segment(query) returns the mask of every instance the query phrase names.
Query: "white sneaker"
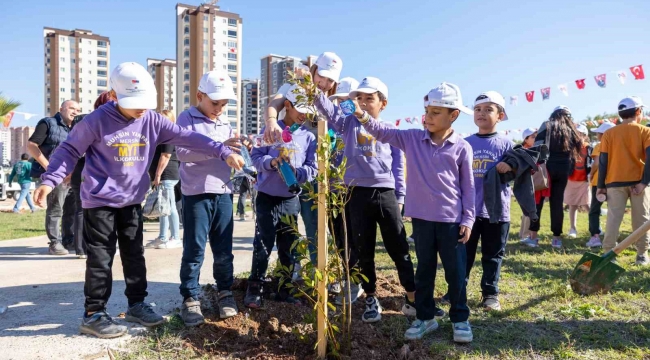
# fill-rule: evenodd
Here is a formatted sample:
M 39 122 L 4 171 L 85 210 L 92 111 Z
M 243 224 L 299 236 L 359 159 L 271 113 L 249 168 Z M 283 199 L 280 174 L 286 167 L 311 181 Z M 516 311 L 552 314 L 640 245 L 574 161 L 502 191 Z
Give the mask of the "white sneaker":
M 570 229 L 569 234 L 568 232 L 568 237 L 572 239 L 578 238 L 577 237 L 577 230 L 575 229 Z
M 598 247 L 602 247 L 602 243 L 600 237 L 594 236 L 590 238 L 590 239 L 586 244 L 587 247 L 591 248 Z
M 460 322 L 453 323 L 453 336 L 454 342 L 461 343 L 468 343 L 473 341 L 473 336 L 472 332 L 471 327 L 468 321 Z
M 165 242 L 164 238 L 158 237 L 153 240 L 147 243 L 144 247 L 147 248 L 159 248 L 157 247 Z
M 169 241 L 165 242 L 162 243 L 157 246 L 156 245 L 156 249 L 166 249 L 179 248 L 183 246 L 183 245 L 182 241 L 171 238 Z
M 381 314 L 383 310 L 376 296 L 367 296 L 365 303 L 365 310 L 362 316 L 362 321 L 368 323 L 377 322 L 381 320 Z
M 526 238 L 520 241 L 520 243 L 526 245 L 530 247 L 536 248 L 540 245 L 538 245 L 539 239 L 533 239 L 529 237 Z
M 412 324 L 410 328 L 405 332 L 405 339 L 410 340 L 418 340 L 423 338 L 425 334 L 435 331 L 438 327 L 438 322 L 434 319 L 424 321 L 420 320 L 415 320 Z
M 353 305 L 364 292 L 363 288 L 360 284 L 350 283 L 350 291 L 351 295 L 350 298 L 350 303 Z M 334 301 L 335 305 L 342 306 L 345 297 L 347 293 L 347 287 L 343 281 L 342 286 L 342 290 L 339 294 Z

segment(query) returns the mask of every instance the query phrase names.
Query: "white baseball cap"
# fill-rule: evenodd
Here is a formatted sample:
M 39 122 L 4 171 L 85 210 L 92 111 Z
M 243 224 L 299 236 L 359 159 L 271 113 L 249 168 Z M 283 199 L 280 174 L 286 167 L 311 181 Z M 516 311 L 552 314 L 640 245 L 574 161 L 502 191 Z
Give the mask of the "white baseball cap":
M 424 107 L 431 106 L 443 107 L 447 108 L 456 109 L 473 116 L 473 111 L 463 105 L 460 89 L 454 84 L 444 82 L 430 91 L 424 98 Z
M 622 111 L 642 107 L 644 107 L 644 105 L 641 98 L 636 96 L 631 96 L 626 98 L 625 98 L 619 102 L 618 109 L 618 111 Z
M 321 76 L 329 78 L 338 83 L 342 69 L 343 63 L 339 56 L 334 53 L 330 52 L 325 52 L 317 58 L 315 64 L 317 67 L 317 73 Z
M 508 120 L 507 112 L 506 114 L 505 109 L 505 100 L 502 95 L 495 91 L 489 91 L 481 93 L 475 100 L 474 106 L 485 103 L 493 103 L 500 106 L 504 112 L 504 116 L 503 121 Z
M 524 130 L 522 134 L 522 139 L 524 140 L 528 137 L 537 132 L 537 129 L 535 128 L 528 128 Z
M 302 95 L 306 97 L 306 93 L 305 93 L 304 89 L 299 86 L 294 84 L 288 90 L 286 94 L 286 99 L 292 103 L 297 111 L 304 114 L 309 113 L 313 113 L 313 109 L 309 108 L 305 103 L 299 104 L 301 105 L 296 105 L 298 101 L 298 96 Z
M 598 128 L 592 129 L 592 132 L 601 134 L 610 129 L 616 126 L 616 125 L 608 121 L 604 121 Z
M 564 110 L 568 112 L 568 113 L 572 113 L 571 112 L 568 106 L 564 105 L 561 105 L 554 108 L 553 112 L 560 110 Z
M 118 65 L 112 72 L 110 76 L 110 87 L 116 93 L 119 106 L 125 109 L 157 109 L 157 93 L 153 79 L 147 70 L 140 64 L 133 62 L 126 62 Z
M 364 93 L 371 94 L 377 92 L 382 93 L 387 100 L 388 98 L 388 89 L 386 85 L 379 79 L 375 77 L 367 77 L 362 80 L 357 89 L 350 92 L 348 96 L 355 99 L 359 92 Z
M 337 93 L 329 97 L 330 101 L 338 97 L 345 97 L 349 96 L 349 93 L 355 90 L 359 87 L 359 82 L 355 79 L 351 77 L 346 77 L 341 79 L 337 86 Z
M 206 73 L 201 77 L 198 87 L 198 91 L 206 94 L 212 101 L 221 100 L 236 100 L 236 96 L 233 87 L 232 79 L 230 77 L 226 72 L 213 70 Z
M 581 124 L 582 125 L 577 126 L 577 131 L 585 135 L 588 135 L 588 130 L 586 126 Z

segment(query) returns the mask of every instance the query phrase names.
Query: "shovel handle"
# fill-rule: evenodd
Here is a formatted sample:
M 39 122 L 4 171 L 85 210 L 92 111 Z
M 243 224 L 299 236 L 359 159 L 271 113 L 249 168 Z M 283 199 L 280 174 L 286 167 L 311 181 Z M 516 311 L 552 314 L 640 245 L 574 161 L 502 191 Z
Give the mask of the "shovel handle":
M 637 242 L 639 238 L 640 238 L 646 233 L 650 230 L 650 220 L 647 221 L 621 242 L 615 247 L 612 251 L 618 255 L 624 250 L 631 245 Z

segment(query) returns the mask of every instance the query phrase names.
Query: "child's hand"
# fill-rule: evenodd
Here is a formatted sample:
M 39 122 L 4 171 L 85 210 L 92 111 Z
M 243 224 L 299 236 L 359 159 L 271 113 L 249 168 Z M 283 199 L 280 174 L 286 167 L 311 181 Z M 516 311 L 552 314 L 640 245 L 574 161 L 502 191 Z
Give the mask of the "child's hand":
M 631 187 L 631 192 L 632 190 L 633 195 L 637 196 L 642 195 L 646 187 L 647 186 L 641 183 L 639 183 Z
M 597 191 L 597 195 L 601 195 L 601 194 L 606 196 L 607 194 L 607 189 L 603 188 L 604 189 L 598 188 Z
M 238 154 L 234 153 L 231 153 L 226 159 L 226 161 L 227 165 L 235 169 L 236 170 L 241 170 L 245 164 L 245 162 L 242 156 Z
M 46 185 L 40 185 L 35 191 L 33 197 L 36 204 L 37 205 L 42 208 L 45 208 L 46 200 L 47 196 L 50 194 L 53 189 L 50 186 Z
M 498 172 L 502 174 L 513 171 L 512 167 L 506 163 L 505 162 L 501 162 L 496 165 L 496 167 Z
M 360 118 L 363 114 L 364 110 L 362 110 L 356 98 L 352 98 L 350 99 L 354 103 L 355 109 L 354 116 L 358 118 Z
M 242 144 L 241 143 L 240 138 L 236 137 L 227 140 L 222 143 L 229 148 L 231 150 L 236 153 L 240 153 Z
M 469 227 L 461 225 L 460 228 L 459 234 L 459 238 L 458 242 L 460 242 L 464 244 L 468 242 L 471 233 L 471 229 Z

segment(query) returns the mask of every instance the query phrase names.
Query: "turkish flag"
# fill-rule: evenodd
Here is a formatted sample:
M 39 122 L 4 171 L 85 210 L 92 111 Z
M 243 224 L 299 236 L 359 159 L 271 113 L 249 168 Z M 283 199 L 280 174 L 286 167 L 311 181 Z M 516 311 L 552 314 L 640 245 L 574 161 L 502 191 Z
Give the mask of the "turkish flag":
M 584 89 L 585 87 L 585 79 L 580 79 L 575 81 L 578 88 L 579 89 Z
M 236 53 L 236 48 L 233 47 L 229 49 L 230 53 Z
M 634 76 L 635 78 L 635 80 L 642 80 L 645 78 L 644 73 L 644 71 L 642 65 L 638 65 L 630 68 L 630 70 Z
M 396 126 L 398 127 L 400 123 L 401 119 L 397 119 L 396 122 Z
M 533 102 L 534 96 L 534 91 L 530 91 L 525 93 L 526 97 L 526 98 L 528 102 Z
M 8 128 L 15 113 L 13 112 L 15 111 L 11 111 L 5 115 L 4 118 L 3 126 L 6 128 Z

